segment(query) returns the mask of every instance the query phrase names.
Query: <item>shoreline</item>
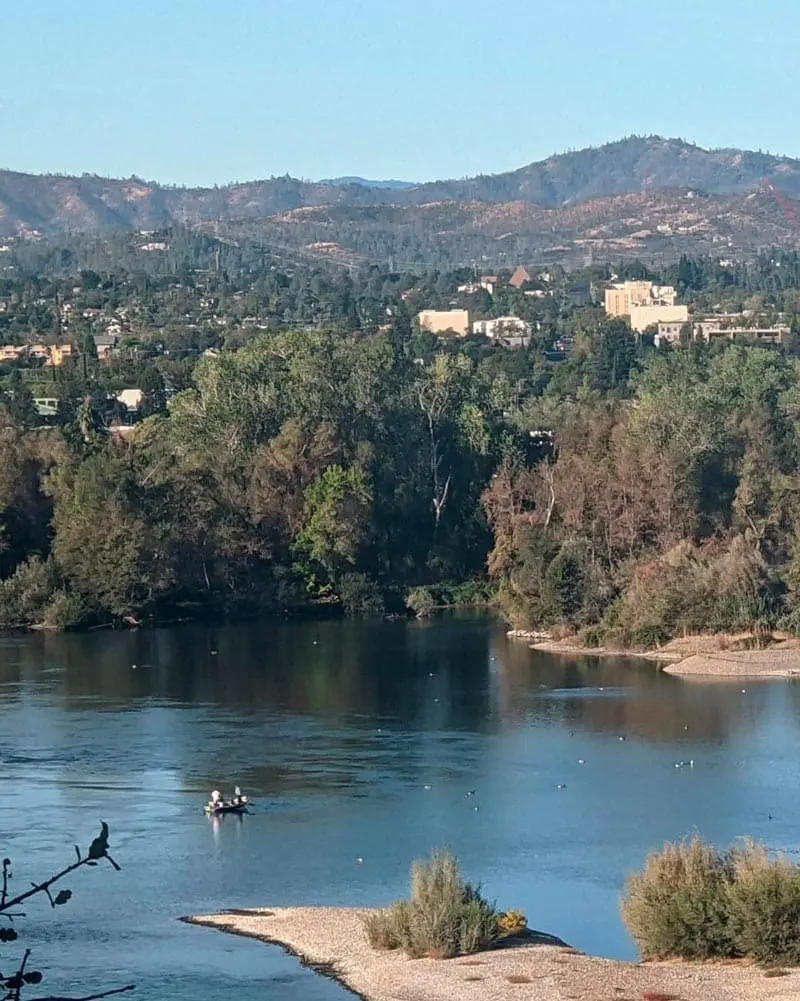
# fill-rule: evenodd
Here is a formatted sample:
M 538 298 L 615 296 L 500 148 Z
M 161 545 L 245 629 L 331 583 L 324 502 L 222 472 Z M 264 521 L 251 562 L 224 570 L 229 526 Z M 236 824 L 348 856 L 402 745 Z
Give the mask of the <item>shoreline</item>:
M 186 923 L 259 940 L 280 947 L 316 973 L 336 980 L 343 988 L 364 1001 L 510 1001 L 521 998 L 534 998 L 538 1001 L 596 1001 L 607 998 L 639 998 L 659 994 L 687 1001 L 763 1001 L 800 997 L 800 969 L 775 976 L 748 962 L 691 963 L 680 961 L 657 963 L 632 963 L 586 956 L 548 936 L 508 943 L 493 950 L 451 960 L 409 959 L 400 953 L 373 950 L 368 943 L 361 922 L 368 909 L 353 908 L 303 907 L 235 910 L 219 914 L 182 918 Z
M 640 659 L 656 663 L 664 673 L 687 679 L 779 679 L 788 680 L 800 678 L 800 640 L 788 634 L 773 634 L 763 648 L 749 648 L 759 638 L 747 633 L 728 635 L 698 635 L 672 640 L 662 647 L 651 650 L 631 650 L 608 647 L 585 647 L 571 639 L 562 640 L 538 639 L 539 634 L 525 634 L 521 632 L 510 632 L 508 637 L 526 639 L 537 637 L 537 642 L 529 643 L 530 649 L 558 656 L 579 657 L 608 657 Z

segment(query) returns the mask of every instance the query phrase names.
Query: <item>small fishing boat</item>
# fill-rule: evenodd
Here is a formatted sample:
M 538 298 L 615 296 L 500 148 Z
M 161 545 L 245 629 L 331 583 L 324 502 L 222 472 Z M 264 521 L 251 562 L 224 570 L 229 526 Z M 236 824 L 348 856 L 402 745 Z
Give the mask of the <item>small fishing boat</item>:
M 209 803 L 205 805 L 204 810 L 208 815 L 215 816 L 226 814 L 242 814 L 247 813 L 248 807 L 247 803 L 234 804 L 234 803 L 219 802 L 214 804 Z
M 246 814 L 249 803 L 247 796 L 242 795 L 240 788 L 237 786 L 234 791 L 233 797 L 229 800 L 224 800 L 218 790 L 212 792 L 210 801 L 204 806 L 204 810 L 207 815 L 214 816 L 229 814 Z

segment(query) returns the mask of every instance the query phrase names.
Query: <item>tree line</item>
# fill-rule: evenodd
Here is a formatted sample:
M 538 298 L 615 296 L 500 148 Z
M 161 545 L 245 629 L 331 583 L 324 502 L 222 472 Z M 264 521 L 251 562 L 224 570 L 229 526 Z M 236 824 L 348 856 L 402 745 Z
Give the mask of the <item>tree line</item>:
M 0 391 L 0 625 L 66 628 L 106 622 L 336 609 L 355 614 L 427 609 L 458 595 L 493 593 L 513 624 L 533 628 L 564 624 L 625 643 L 647 643 L 681 631 L 780 623 L 793 629 L 800 572 L 797 562 L 798 364 L 794 342 L 779 349 L 730 343 L 659 349 L 595 306 L 571 303 L 567 291 L 578 278 L 600 286 L 614 275 L 674 282 L 688 300 L 760 297 L 763 308 L 786 311 L 800 287 L 798 260 L 767 255 L 749 266 L 685 259 L 658 273 L 643 264 L 542 278 L 555 292 L 543 299 L 501 289 L 483 305 L 488 310 L 527 309 L 536 331 L 526 351 L 505 351 L 478 338 L 438 339 L 413 324 L 414 298 L 447 305 L 463 272 L 398 277 L 374 267 L 359 275 L 307 272 L 204 277 L 202 292 L 255 309 L 283 289 L 332 322 L 223 334 L 218 355 L 134 352 L 101 364 L 86 351 L 79 363 L 48 374 L 60 403 L 54 428 L 41 428 L 27 382 L 12 370 Z M 84 271 L 76 275 L 8 278 L 1 290 L 18 309 L 69 287 L 83 295 L 142 301 L 154 314 L 176 303 L 170 325 L 153 327 L 153 336 L 198 338 L 198 325 L 180 321 L 191 287 L 165 277 Z M 144 420 L 128 435 L 109 430 L 108 393 L 134 383 L 145 390 Z M 567 341 L 567 354 L 551 351 L 556 337 Z

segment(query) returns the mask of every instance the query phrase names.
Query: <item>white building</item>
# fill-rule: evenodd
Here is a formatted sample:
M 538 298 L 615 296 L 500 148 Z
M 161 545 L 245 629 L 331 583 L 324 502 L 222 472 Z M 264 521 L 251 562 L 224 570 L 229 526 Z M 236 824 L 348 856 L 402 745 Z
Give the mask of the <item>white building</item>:
M 530 324 L 515 316 L 503 316 L 497 318 L 474 321 L 472 325 L 473 334 L 484 336 L 506 347 L 525 347 L 530 340 L 531 332 Z

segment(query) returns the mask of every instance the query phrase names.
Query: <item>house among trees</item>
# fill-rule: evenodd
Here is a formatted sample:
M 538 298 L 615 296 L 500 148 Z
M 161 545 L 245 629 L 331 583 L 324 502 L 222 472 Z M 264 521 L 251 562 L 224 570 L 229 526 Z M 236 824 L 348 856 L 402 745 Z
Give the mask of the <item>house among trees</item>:
M 93 338 L 98 360 L 106 360 L 115 352 L 118 339 L 117 334 L 95 334 Z

